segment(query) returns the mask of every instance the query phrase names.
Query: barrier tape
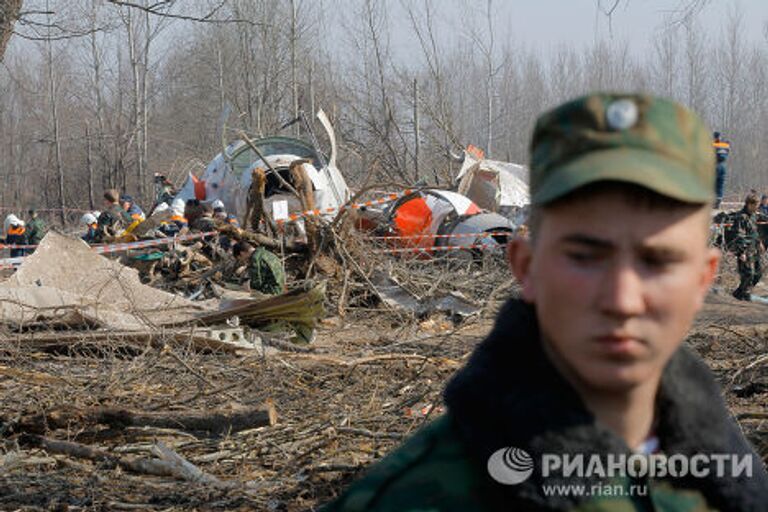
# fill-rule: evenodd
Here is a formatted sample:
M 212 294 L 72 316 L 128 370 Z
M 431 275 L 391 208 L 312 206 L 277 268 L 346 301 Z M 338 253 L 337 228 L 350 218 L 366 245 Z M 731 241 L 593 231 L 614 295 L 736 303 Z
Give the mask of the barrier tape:
M 211 232 L 198 233 L 183 235 L 170 238 L 161 238 L 141 241 L 112 244 L 101 244 L 91 246 L 93 250 L 100 254 L 118 252 L 139 248 L 156 247 L 154 246 L 170 245 L 176 242 L 186 241 L 198 239 L 218 234 L 218 231 L 209 231 Z
M 732 227 L 734 223 L 724 223 L 722 224 L 712 224 L 710 228 L 715 229 L 725 227 Z M 758 225 L 767 225 L 768 221 L 759 221 L 755 223 Z
M 37 212 L 60 212 L 89 213 L 95 210 L 82 209 L 68 208 L 33 208 Z M 29 209 L 27 208 L 4 207 L 0 206 L 0 211 L 12 211 L 25 212 Z
M 90 246 L 95 252 L 101 254 L 121 252 L 133 249 L 169 245 L 179 242 L 199 239 L 218 234 L 218 231 L 209 231 L 211 232 L 198 233 L 183 235 L 172 238 L 162 238 L 132 242 L 119 243 L 115 244 L 100 244 Z M 0 259 L 0 269 L 5 268 L 12 268 L 21 264 L 26 256 L 19 257 Z M 37 248 L 37 245 L 0 245 L 0 248 L 11 248 L 15 249 L 22 248 Z
M 493 245 L 489 244 L 472 244 L 474 245 L 460 246 L 440 246 L 424 247 L 400 248 L 390 249 L 374 250 L 373 253 L 384 254 L 415 252 L 423 252 L 427 253 L 437 251 L 452 251 L 472 249 L 480 249 L 484 250 L 497 248 L 506 246 L 506 244 L 497 244 Z
M 431 239 L 446 238 L 466 238 L 494 236 L 505 236 L 507 237 L 515 235 L 510 231 L 504 231 L 502 232 L 485 232 L 473 233 L 451 234 L 433 234 L 411 235 L 392 235 L 368 237 L 364 237 L 364 239 L 373 240 L 383 240 L 422 239 L 427 238 Z
M 340 212 L 349 209 L 353 210 L 388 203 L 411 194 L 415 191 L 412 189 L 407 189 L 399 193 L 393 193 L 377 199 L 360 203 L 352 203 L 348 205 L 343 205 L 339 207 L 333 207 L 329 208 L 308 210 L 289 214 L 287 219 L 281 219 L 276 222 L 279 224 L 290 222 L 294 222 L 302 218 L 311 217 L 329 214 L 336 212 Z
M 10 244 L 0 244 L 0 249 L 33 249 L 37 247 L 37 245 L 30 245 Z

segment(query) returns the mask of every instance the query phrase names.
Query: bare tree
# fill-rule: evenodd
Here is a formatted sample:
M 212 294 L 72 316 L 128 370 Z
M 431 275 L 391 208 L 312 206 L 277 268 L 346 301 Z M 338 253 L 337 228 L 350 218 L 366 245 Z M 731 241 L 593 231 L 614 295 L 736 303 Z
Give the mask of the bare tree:
M 13 27 L 15 22 L 19 17 L 22 6 L 22 0 L 2 0 L 0 3 L 0 61 L 1 61 L 8 43 L 13 32 Z

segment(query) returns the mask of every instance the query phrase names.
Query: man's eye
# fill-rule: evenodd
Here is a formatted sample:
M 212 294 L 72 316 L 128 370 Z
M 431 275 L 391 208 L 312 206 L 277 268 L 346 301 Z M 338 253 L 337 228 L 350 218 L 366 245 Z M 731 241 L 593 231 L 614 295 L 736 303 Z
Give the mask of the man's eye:
M 662 269 L 667 267 L 674 263 L 673 259 L 665 257 L 648 256 L 643 258 L 643 262 L 647 267 L 655 269 Z
M 579 263 L 588 263 L 593 262 L 598 260 L 598 256 L 594 253 L 588 252 L 576 252 L 572 251 L 567 253 L 567 257 L 573 261 Z

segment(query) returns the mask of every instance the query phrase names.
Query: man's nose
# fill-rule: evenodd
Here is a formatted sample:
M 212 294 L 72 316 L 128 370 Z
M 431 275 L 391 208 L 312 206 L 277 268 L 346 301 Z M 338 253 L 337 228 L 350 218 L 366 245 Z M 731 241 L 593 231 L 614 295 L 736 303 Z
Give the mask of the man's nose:
M 642 277 L 632 265 L 627 263 L 618 263 L 611 267 L 605 276 L 600 290 L 599 305 L 604 312 L 613 316 L 629 317 L 639 315 L 645 312 L 646 304 Z

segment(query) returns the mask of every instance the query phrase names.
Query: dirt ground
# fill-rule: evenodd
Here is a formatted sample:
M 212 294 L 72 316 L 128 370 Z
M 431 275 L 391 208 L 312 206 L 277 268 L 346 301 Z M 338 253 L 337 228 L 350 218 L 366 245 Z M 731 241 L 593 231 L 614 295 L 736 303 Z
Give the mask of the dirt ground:
M 42 346 L 30 342 L 32 335 L 5 333 L 0 352 L 0 396 L 3 402 L 0 465 L 0 510 L 252 510 L 291 511 L 315 510 L 335 496 L 370 464 L 397 446 L 402 439 L 442 412 L 440 397 L 443 386 L 490 329 L 494 308 L 510 291 L 501 272 L 485 282 L 480 278 L 486 269 L 467 268 L 451 275 L 451 281 L 477 282 L 469 296 L 488 299 L 483 312 L 457 324 L 441 314 L 420 318 L 379 308 L 351 305 L 344 319 L 334 316 L 324 321 L 317 340 L 307 352 L 277 350 L 269 355 L 202 353 L 182 344 L 163 344 L 162 334 L 145 347 L 114 341 Z M 145 456 L 155 442 L 161 441 L 206 473 L 236 485 L 223 490 L 173 478 L 136 474 L 102 463 L 49 452 L 27 445 L 23 436 L 10 433 L 7 428 L 18 417 L 68 406 L 79 408 L 109 406 L 149 412 L 200 411 L 260 405 L 271 399 L 278 413 L 277 425 L 207 436 L 174 429 L 131 427 L 119 430 L 76 424 L 46 432 L 47 437 L 96 446 L 117 456 Z M 738 303 L 723 292 L 711 295 L 687 342 L 706 359 L 724 388 L 731 410 L 764 459 L 768 460 L 768 376 L 766 358 L 768 351 L 768 310 L 765 305 Z

